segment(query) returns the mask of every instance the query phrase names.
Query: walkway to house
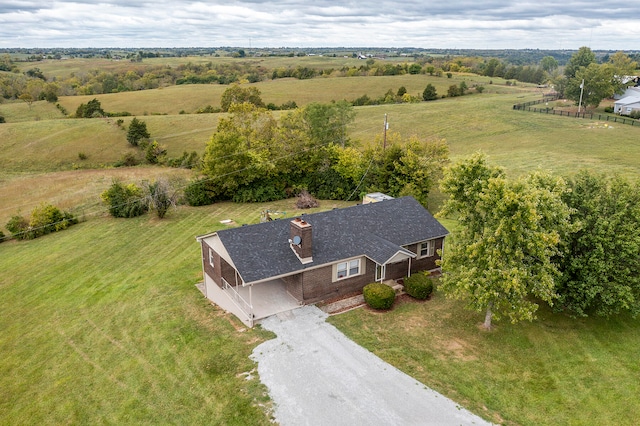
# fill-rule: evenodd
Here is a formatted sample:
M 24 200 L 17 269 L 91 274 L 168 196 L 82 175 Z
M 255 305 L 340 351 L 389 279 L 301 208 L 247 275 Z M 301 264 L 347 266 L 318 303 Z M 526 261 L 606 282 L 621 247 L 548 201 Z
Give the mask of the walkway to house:
M 251 356 L 253 360 L 258 362 L 258 370 L 261 380 L 268 388 L 275 407 L 274 417 L 282 426 L 297 425 L 489 425 L 489 423 L 393 367 L 346 337 L 334 327 L 326 322 L 327 314 L 312 305 L 299 308 L 261 320 L 262 327 L 277 333 L 277 338 L 263 343 L 255 348 Z

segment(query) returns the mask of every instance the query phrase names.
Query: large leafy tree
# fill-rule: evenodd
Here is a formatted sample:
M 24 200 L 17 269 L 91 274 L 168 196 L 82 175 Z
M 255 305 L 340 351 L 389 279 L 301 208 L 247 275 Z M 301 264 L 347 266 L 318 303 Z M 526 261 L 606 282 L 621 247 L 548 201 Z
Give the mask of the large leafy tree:
M 572 190 L 563 194 L 563 199 L 572 209 L 572 219 L 580 228 L 566 237 L 562 247 L 562 255 L 558 260 L 562 274 L 558 287 L 559 301 L 555 306 L 576 316 L 586 316 L 592 314 L 606 317 L 625 311 L 637 316 L 640 311 L 640 186 L 619 177 L 609 179 L 602 175 L 596 175 L 583 170 L 567 182 Z
M 609 58 L 609 63 L 613 73 L 614 82 L 616 93 L 621 94 L 626 89 L 627 79 L 628 77 L 636 74 L 636 70 L 638 66 L 637 62 L 633 61 L 630 57 L 623 52 L 617 52 Z
M 554 70 L 558 68 L 558 61 L 552 56 L 546 56 L 542 58 L 540 62 L 540 66 L 545 72 L 550 73 L 554 71 Z
M 592 63 L 585 67 L 581 67 L 577 72 L 575 78 L 568 80 L 564 93 L 567 98 L 573 100 L 578 104 L 580 100 L 580 96 L 582 93 L 582 104 L 597 107 L 603 99 L 613 96 L 615 92 L 621 93 L 622 89 L 621 81 L 616 78 L 615 71 L 611 64 L 600 64 Z M 584 88 L 581 87 L 584 81 Z
M 596 63 L 596 58 L 595 54 L 589 47 L 583 46 L 574 54 L 572 56 L 566 66 L 564 72 L 565 76 L 569 79 L 573 79 L 576 75 L 577 71 L 582 67 L 586 67 L 593 63 Z
M 341 176 L 350 181 L 354 188 L 358 186 L 361 192 L 368 192 L 379 191 L 394 196 L 411 195 L 424 205 L 427 205 L 428 195 L 435 184 L 442 175 L 442 170 L 449 161 L 449 149 L 446 141 L 441 139 L 421 140 L 414 136 L 405 141 L 396 133 L 389 132 L 387 139 L 387 148 L 383 149 L 382 140 L 377 139 L 373 145 L 360 152 L 352 147 L 334 147 L 339 157 L 334 168 Z
M 305 127 L 313 143 L 323 145 L 330 143 L 338 144 L 344 147 L 348 143 L 347 126 L 353 122 L 356 114 L 352 106 L 347 101 L 342 101 L 327 103 L 313 103 L 309 104 L 304 108 L 303 117 Z
M 234 84 L 224 91 L 221 97 L 221 111 L 228 112 L 233 104 L 249 103 L 259 108 L 264 108 L 265 105 L 261 97 L 261 93 L 257 87 L 250 87 L 244 88 L 239 85 Z
M 94 99 L 84 104 L 79 105 L 76 111 L 76 117 L 80 118 L 84 118 L 103 117 L 105 114 L 104 110 L 102 109 L 100 101 L 94 98 Z
M 207 145 L 203 159 L 203 171 L 212 181 L 211 188 L 215 188 L 216 197 L 231 198 L 237 189 L 258 179 L 268 178 L 270 173 L 274 170 L 275 160 L 279 154 L 274 143 L 277 123 L 268 111 L 249 103 L 231 105 L 229 117 L 223 118 L 219 121 L 216 131 Z
M 554 282 L 559 272 L 552 259 L 557 253 L 561 236 L 569 227 L 569 210 L 560 198 L 566 187 L 562 180 L 555 180 L 547 175 L 537 174 L 514 180 L 508 179 L 501 169 L 488 166 L 483 155 L 478 154 L 447 169 L 441 184 L 442 189 L 449 197 L 442 210 L 442 214 L 457 215 L 460 226 L 453 239 L 442 262 L 443 276 L 441 289 L 447 296 L 466 300 L 471 308 L 485 312 L 484 328 L 490 329 L 493 318 L 507 317 L 513 322 L 534 318 L 538 306 L 531 296 L 552 303 L 555 297 Z
M 427 101 L 436 100 L 438 96 L 437 93 L 435 86 L 433 86 L 430 82 L 425 88 L 422 95 L 424 101 Z

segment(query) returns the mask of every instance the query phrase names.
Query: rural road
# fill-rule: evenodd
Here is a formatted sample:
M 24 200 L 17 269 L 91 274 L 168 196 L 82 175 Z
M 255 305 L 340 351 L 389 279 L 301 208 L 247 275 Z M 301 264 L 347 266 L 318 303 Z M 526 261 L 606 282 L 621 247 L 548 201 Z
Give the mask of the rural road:
M 277 334 L 277 338 L 263 343 L 254 349 L 251 358 L 258 363 L 258 371 L 262 382 L 267 386 L 274 405 L 274 417 L 281 426 L 319 425 L 404 425 L 491 425 L 488 422 L 464 409 L 451 400 L 428 388 L 353 342 L 331 325 L 325 322 L 327 314 L 312 305 L 267 318 L 261 322 L 262 327 Z

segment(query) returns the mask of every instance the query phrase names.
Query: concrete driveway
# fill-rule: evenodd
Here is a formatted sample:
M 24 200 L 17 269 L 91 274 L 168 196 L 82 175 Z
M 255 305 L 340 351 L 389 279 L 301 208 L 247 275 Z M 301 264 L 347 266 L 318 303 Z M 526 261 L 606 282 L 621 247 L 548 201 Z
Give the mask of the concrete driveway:
M 275 420 L 284 426 L 324 425 L 491 425 L 487 422 L 390 365 L 350 340 L 334 327 L 324 321 L 328 315 L 314 306 L 307 306 L 268 318 L 261 322 L 263 327 L 277 334 L 277 338 L 257 346 L 250 357 L 257 362 L 260 379 L 268 388 L 275 407 Z

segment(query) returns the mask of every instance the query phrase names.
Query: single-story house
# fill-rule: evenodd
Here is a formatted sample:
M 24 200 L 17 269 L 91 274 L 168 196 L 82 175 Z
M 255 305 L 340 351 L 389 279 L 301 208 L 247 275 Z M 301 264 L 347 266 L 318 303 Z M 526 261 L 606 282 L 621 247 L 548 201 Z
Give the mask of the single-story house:
M 372 282 L 403 278 L 417 271 L 438 269 L 437 261 L 444 246 L 444 239 L 449 231 L 412 197 L 402 197 L 317 213 L 307 214 L 291 219 L 279 219 L 267 222 L 222 230 L 196 237 L 202 248 L 203 290 L 206 297 L 224 309 L 233 313 L 250 327 L 262 318 L 306 304 L 335 299 L 361 291 L 364 286 Z
M 620 94 L 614 94 L 613 99 L 618 100 L 630 96 L 635 96 L 640 95 L 640 76 L 624 76 L 622 80 L 623 85 L 627 86 L 624 93 Z
M 628 115 L 635 110 L 640 110 L 640 91 L 638 95 L 634 95 L 625 97 L 614 102 L 614 112 L 619 114 Z

